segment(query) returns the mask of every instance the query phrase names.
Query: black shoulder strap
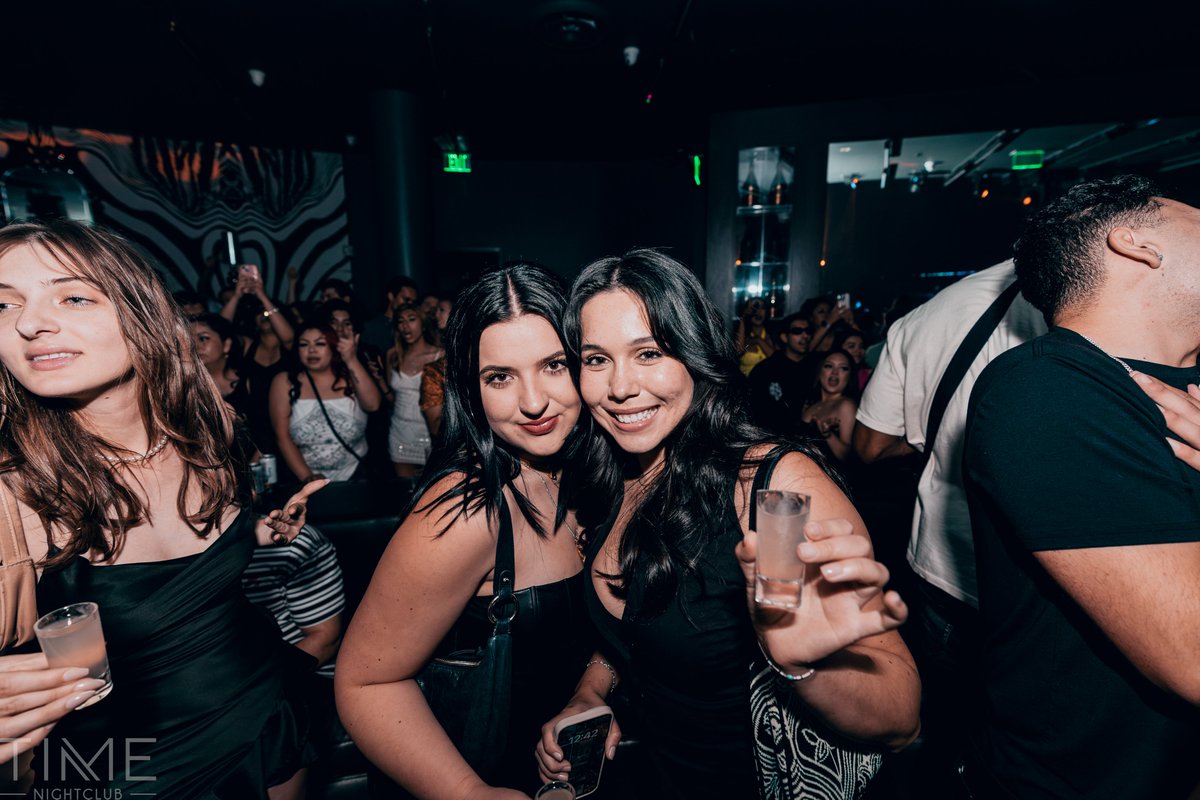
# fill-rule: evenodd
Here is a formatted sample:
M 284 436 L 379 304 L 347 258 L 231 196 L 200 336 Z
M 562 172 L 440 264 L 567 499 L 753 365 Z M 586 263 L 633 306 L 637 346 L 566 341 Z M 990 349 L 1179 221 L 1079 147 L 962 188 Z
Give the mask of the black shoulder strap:
M 769 488 L 770 480 L 774 469 L 785 453 L 789 451 L 789 447 L 785 445 L 778 445 L 768 452 L 758 466 L 752 486 L 751 494 L 749 499 L 748 522 L 749 529 L 756 530 L 756 524 L 757 492 Z
M 362 463 L 362 457 L 357 454 L 345 441 L 338 433 L 323 403 L 311 374 L 306 368 L 305 373 L 308 378 L 319 407 L 326 421 L 331 433 L 343 448 L 355 458 L 358 462 Z
M 488 607 L 488 613 L 495 625 L 494 635 L 507 635 L 510 631 L 512 621 L 516 615 L 518 606 L 513 595 L 515 580 L 515 564 L 513 530 L 507 501 L 502 497 L 498 513 L 499 523 L 493 581 L 493 596 Z
M 968 332 L 942 376 L 935 392 L 925 430 L 925 440 L 919 473 L 923 471 L 933 451 L 934 444 L 943 417 L 950 400 L 960 385 L 968 370 L 992 334 L 997 329 L 1019 292 L 1019 285 L 1014 280 L 993 302 Z

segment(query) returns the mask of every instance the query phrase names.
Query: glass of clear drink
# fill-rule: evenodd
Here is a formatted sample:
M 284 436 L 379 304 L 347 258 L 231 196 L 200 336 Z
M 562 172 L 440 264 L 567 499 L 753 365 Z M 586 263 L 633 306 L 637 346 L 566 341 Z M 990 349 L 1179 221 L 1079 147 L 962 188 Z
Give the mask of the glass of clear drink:
M 787 608 L 796 608 L 800 606 L 806 567 L 797 554 L 797 546 L 806 539 L 802 530 L 809 519 L 811 502 L 810 495 L 782 490 L 759 490 L 755 499 L 758 551 L 755 569 L 755 601 L 759 604 Z
M 569 782 L 557 781 L 552 781 L 539 788 L 535 796 L 535 800 L 575 800 L 576 794 L 574 787 Z
M 95 695 L 82 704 L 80 709 L 94 704 L 108 695 L 113 687 L 98 606 L 93 602 L 83 602 L 66 606 L 52 611 L 38 619 L 34 627 L 35 634 L 51 668 L 76 667 L 86 667 L 89 671 L 89 677 L 103 680 L 106 684 L 98 690 Z

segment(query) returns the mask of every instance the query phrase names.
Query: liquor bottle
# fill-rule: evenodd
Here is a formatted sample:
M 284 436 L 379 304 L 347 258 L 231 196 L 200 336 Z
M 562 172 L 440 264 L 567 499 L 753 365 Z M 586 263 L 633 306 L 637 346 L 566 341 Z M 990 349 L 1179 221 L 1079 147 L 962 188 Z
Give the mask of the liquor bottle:
M 762 203 L 762 192 L 755 179 L 756 156 L 752 156 L 750 160 L 749 167 L 746 179 L 740 188 L 741 197 L 743 205 L 748 206 L 754 206 Z
M 788 201 L 788 186 L 783 174 L 783 161 L 780 159 L 775 175 L 770 184 L 770 189 L 768 193 L 768 203 L 775 205 L 785 205 Z

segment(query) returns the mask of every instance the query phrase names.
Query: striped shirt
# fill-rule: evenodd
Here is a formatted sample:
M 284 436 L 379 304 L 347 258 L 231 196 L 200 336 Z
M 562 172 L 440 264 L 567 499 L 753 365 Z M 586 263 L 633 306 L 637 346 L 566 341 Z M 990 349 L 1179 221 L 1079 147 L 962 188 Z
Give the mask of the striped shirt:
M 328 620 L 341 613 L 345 606 L 342 576 L 333 545 L 317 529 L 306 525 L 288 546 L 258 546 L 241 578 L 247 599 L 271 613 L 276 620 L 285 641 L 294 644 L 304 637 L 303 629 Z M 333 676 L 334 664 L 332 660 L 317 670 L 317 674 Z

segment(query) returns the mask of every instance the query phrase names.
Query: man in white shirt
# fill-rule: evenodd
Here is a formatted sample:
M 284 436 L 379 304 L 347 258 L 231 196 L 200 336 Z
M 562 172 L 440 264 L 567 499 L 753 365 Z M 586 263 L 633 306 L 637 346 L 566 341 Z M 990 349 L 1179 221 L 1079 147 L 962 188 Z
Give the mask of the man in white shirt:
M 969 367 L 947 404 L 931 453 L 919 480 L 907 559 L 918 579 L 919 600 L 916 604 L 914 653 L 919 654 L 925 694 L 925 743 L 930 749 L 931 769 L 949 769 L 955 754 L 951 751 L 959 735 L 956 713 L 965 708 L 957 684 L 970 635 L 969 624 L 977 603 L 975 553 L 960 463 L 968 403 L 975 380 L 991 360 L 1008 350 L 1047 331 L 1041 314 L 1018 295 Z M 927 425 L 935 392 L 958 348 L 981 316 L 1016 279 L 1011 259 L 960 280 L 896 322 L 888 331 L 886 344 L 859 406 L 854 437 L 855 450 L 865 463 L 925 450 Z

